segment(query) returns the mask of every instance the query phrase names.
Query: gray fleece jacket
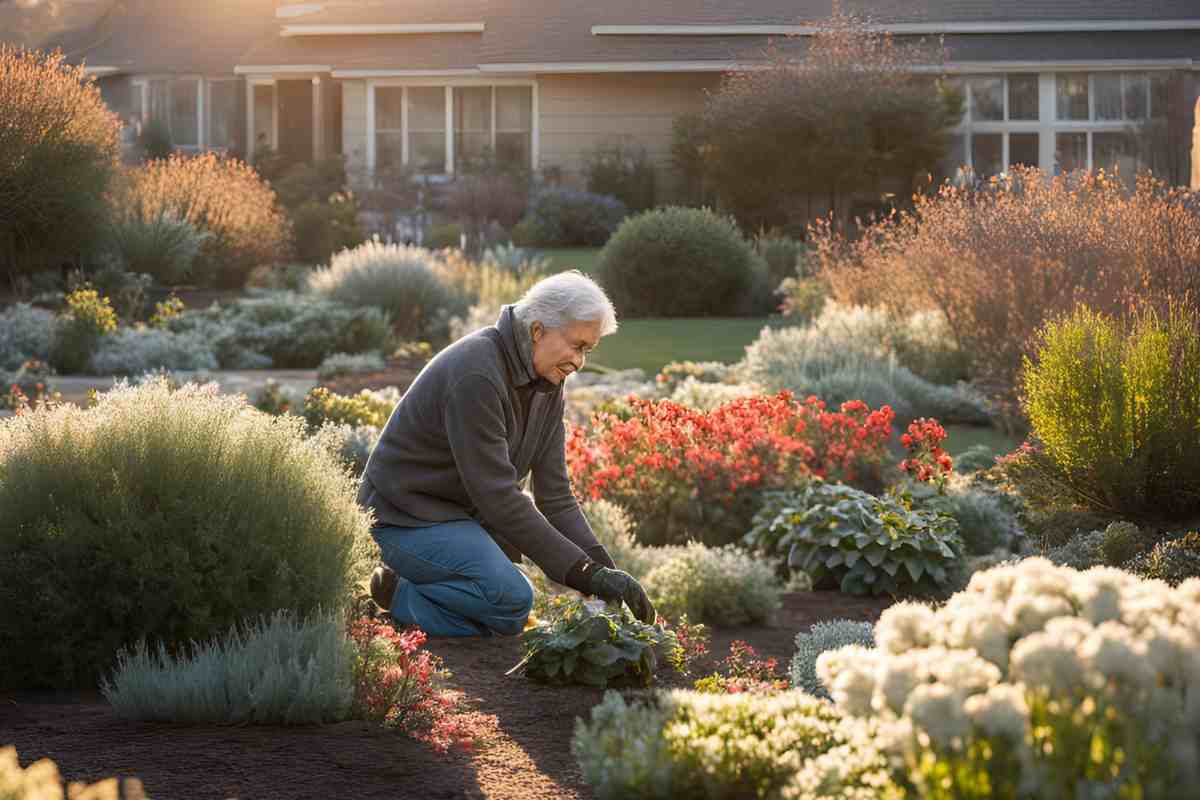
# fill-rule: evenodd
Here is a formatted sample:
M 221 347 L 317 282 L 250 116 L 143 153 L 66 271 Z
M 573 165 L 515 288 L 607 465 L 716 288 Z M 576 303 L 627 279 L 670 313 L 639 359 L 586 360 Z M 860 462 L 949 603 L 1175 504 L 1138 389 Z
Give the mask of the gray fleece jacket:
M 424 527 L 447 521 L 473 519 L 479 522 L 514 562 L 527 555 L 554 580 L 563 584 L 569 570 L 586 556 L 610 568 L 613 560 L 597 541 L 571 490 L 565 460 L 564 389 L 538 376 L 533 367 L 531 338 L 527 327 L 517 323 L 511 306 L 505 306 L 495 326 L 477 331 L 442 350 L 422 370 L 391 415 L 369 457 L 358 496 L 359 504 L 374 511 L 377 526 Z M 531 473 L 534 502 L 521 489 L 520 483 Z

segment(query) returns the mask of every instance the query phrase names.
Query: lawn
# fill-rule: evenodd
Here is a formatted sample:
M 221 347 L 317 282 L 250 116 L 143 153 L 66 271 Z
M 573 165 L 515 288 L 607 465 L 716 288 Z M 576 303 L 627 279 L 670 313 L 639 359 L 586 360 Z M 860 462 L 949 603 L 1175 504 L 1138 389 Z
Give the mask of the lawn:
M 551 262 L 551 270 L 556 273 L 570 269 L 578 269 L 583 272 L 592 274 L 598 262 L 601 248 L 555 248 L 538 250 L 538 253 Z
M 642 368 L 648 375 L 654 375 L 667 363 L 681 360 L 735 362 L 743 357 L 745 347 L 754 341 L 763 327 L 771 322 L 767 317 L 705 318 L 631 319 L 621 320 L 618 332 L 601 340 L 593 358 L 594 364 L 614 369 Z

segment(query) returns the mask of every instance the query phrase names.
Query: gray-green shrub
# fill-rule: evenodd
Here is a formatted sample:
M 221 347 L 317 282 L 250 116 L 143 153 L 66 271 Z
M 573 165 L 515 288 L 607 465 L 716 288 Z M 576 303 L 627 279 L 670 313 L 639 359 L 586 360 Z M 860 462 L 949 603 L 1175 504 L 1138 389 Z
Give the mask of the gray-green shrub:
M 368 533 L 369 517 L 356 503 L 356 481 L 333 452 L 329 437 L 307 437 L 303 419 L 290 415 L 271 417 L 249 407 L 241 396 L 219 395 L 216 388 L 187 385 L 174 392 L 162 379 L 137 387 L 119 384 L 86 410 L 70 404 L 0 420 L 0 652 L 0 685 L 61 687 L 94 681 L 119 649 L 142 637 L 166 642 L 169 648 L 216 635 L 242 619 L 288 607 L 302 614 L 340 606 L 351 586 L 365 578 L 377 553 Z
M 598 279 L 621 312 L 629 317 L 729 315 L 751 310 L 752 293 L 758 283 L 765 283 L 765 264 L 741 234 L 734 222 L 707 209 L 668 207 L 630 217 L 621 224 L 601 253 Z
M 35 359 L 46 362 L 49 358 L 55 325 L 54 313 L 23 303 L 17 303 L 12 306 L 0 310 L 0 370 L 17 370 L 26 360 Z
M 230 724 L 317 724 L 344 720 L 351 712 L 354 690 L 353 677 L 354 653 L 340 612 L 319 612 L 304 620 L 291 612 L 282 610 L 232 626 L 221 636 L 180 649 L 174 656 L 162 642 L 154 649 L 143 639 L 118 653 L 115 668 L 102 682 L 102 692 L 118 717 L 149 721 Z
M 315 271 L 309 278 L 309 288 L 318 295 L 355 308 L 372 307 L 387 313 L 397 334 L 409 338 L 430 338 L 445 322 L 438 317 L 452 302 L 452 291 L 440 275 L 437 257 L 431 251 L 417 247 L 369 241 L 355 248 L 337 253 L 331 258 L 329 267 Z
M 958 524 L 958 531 L 968 555 L 984 555 L 999 550 L 1012 550 L 1017 546 L 1021 530 L 1016 516 L 995 493 L 965 485 L 961 482 L 953 482 L 944 494 L 938 494 L 932 487 L 922 484 L 914 485 L 911 490 L 915 504 L 923 508 L 929 508 L 954 518 Z
M 782 589 L 772 564 L 754 557 L 736 546 L 713 548 L 692 541 L 648 573 L 642 583 L 659 613 L 670 619 L 677 619 L 686 614 L 690 621 L 729 626 L 763 622 L 780 606 Z
M 513 241 L 519 246 L 546 247 L 602 247 L 628 213 L 626 206 L 617 198 L 564 187 L 550 187 L 542 190 L 532 197 L 527 213 L 513 230 Z
M 150 328 L 122 328 L 102 338 L 91 358 L 90 371 L 94 374 L 105 376 L 132 376 L 155 370 L 183 371 L 214 370 L 219 366 L 211 345 L 199 331 L 180 333 Z
M 582 510 L 600 544 L 604 545 L 617 567 L 641 581 L 657 567 L 683 551 L 681 546 L 648 547 L 639 544 L 634 534 L 634 524 L 629 514 L 620 506 L 608 500 L 593 500 L 582 505 Z
M 109 248 L 123 268 L 131 272 L 150 275 L 161 285 L 169 286 L 181 283 L 190 275 L 192 267 L 204 244 L 211 234 L 201 231 L 189 221 L 164 210 L 149 218 L 133 214 L 119 217 L 111 223 L 109 231 Z
M 807 633 L 802 631 L 795 638 L 796 652 L 790 666 L 791 685 L 815 696 L 828 699 L 830 695 L 816 673 L 816 660 L 821 653 L 850 645 L 857 645 L 868 648 L 875 647 L 873 624 L 869 622 L 839 619 L 819 622 L 811 626 Z
M 385 313 L 376 308 L 351 308 L 336 302 L 305 294 L 263 290 L 255 296 L 239 299 L 224 307 L 215 304 L 208 309 L 186 312 L 168 321 L 168 328 L 176 332 L 199 331 L 212 345 L 222 369 L 283 368 L 315 368 L 328 356 L 338 352 L 351 353 L 386 350 L 390 337 L 389 321 Z
M 1103 546 L 1104 540 L 1104 531 L 1097 530 L 1076 535 L 1060 546 L 1049 549 L 1044 554 L 1046 558 L 1056 565 L 1071 567 L 1078 570 L 1085 570 L 1104 564 Z
M 386 365 L 381 352 L 369 352 L 358 354 L 335 353 L 325 358 L 318 367 L 317 374 L 319 381 L 326 382 L 343 376 L 365 374 L 383 371 Z

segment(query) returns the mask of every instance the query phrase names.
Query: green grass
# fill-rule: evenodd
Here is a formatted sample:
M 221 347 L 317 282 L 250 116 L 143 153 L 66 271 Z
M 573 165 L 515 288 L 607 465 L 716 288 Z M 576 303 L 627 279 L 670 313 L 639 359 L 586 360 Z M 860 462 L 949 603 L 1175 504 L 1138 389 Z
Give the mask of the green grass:
M 612 369 L 642 368 L 650 377 L 668 363 L 681 360 L 735 362 L 743 357 L 745 347 L 754 341 L 762 328 L 770 322 L 766 317 L 738 318 L 621 319 L 618 332 L 603 339 L 595 352 L 593 363 Z
M 585 273 L 594 273 L 598 261 L 601 248 L 559 248 L 538 250 L 538 253 L 548 259 L 554 272 L 559 272 L 571 269 L 578 269 Z
M 953 456 L 960 454 L 976 444 L 984 444 L 997 455 L 1006 454 L 1016 449 L 1021 443 L 1021 439 L 1005 435 L 1001 430 L 994 428 L 969 425 L 946 425 L 947 437 L 943 444 L 945 450 Z

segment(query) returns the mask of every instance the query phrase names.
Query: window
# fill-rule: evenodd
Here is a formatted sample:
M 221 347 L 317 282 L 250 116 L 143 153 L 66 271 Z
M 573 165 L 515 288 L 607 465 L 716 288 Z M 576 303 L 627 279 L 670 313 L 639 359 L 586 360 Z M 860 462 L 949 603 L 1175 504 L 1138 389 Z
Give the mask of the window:
M 453 90 L 454 106 L 454 155 L 457 168 L 461 168 L 466 164 L 479 161 L 492 151 L 492 87 L 457 87 Z
M 374 163 L 377 168 L 408 164 L 417 172 L 431 174 L 462 170 L 474 162 L 493 156 L 499 163 L 529 167 L 532 163 L 533 139 L 533 87 L 528 85 L 508 86 L 475 85 L 453 86 L 397 86 L 379 85 L 372 88 L 374 115 Z
M 411 87 L 407 89 L 408 105 L 409 161 L 419 171 L 429 173 L 443 173 L 446 168 L 446 92 L 444 87 Z
M 1009 156 L 1008 160 L 1009 166 L 1019 165 L 1037 167 L 1039 163 L 1039 155 L 1040 137 L 1038 133 L 1010 133 L 1009 138 Z
M 274 133 L 275 125 L 275 86 L 270 84 L 257 84 L 253 86 L 254 130 L 254 149 L 275 148 L 275 137 Z
M 1004 79 L 1001 75 L 997 77 L 981 77 L 973 78 L 968 81 L 970 105 L 970 120 L 975 121 L 1002 121 L 1004 117 Z
M 1003 156 L 1003 134 L 997 133 L 977 133 L 972 135 L 972 164 L 977 176 L 985 177 L 997 174 L 1003 171 L 1004 167 Z
M 1081 169 L 1087 169 L 1088 134 L 1083 132 L 1068 132 L 1066 133 L 1057 133 L 1055 140 L 1055 175 Z
M 238 103 L 238 80 L 214 80 L 207 82 L 208 94 L 206 105 L 208 120 L 207 135 L 205 141 L 206 146 L 212 148 L 231 148 L 237 143 Z
M 380 87 L 376 92 L 375 118 L 376 122 L 376 144 L 378 155 L 378 165 L 386 169 L 399 167 L 403 162 L 403 89 L 399 87 Z
M 199 136 L 199 79 L 175 79 L 170 82 L 169 93 L 169 127 L 173 144 L 180 147 L 198 147 L 200 143 Z
M 1008 116 L 1009 120 L 1026 121 L 1035 121 L 1039 119 L 1039 103 L 1038 74 L 1011 74 L 1007 76 L 1008 90 Z
M 1056 75 L 1056 96 L 1057 118 L 1061 120 L 1080 120 L 1085 121 L 1089 119 L 1089 94 L 1088 75 L 1084 73 L 1064 73 Z

